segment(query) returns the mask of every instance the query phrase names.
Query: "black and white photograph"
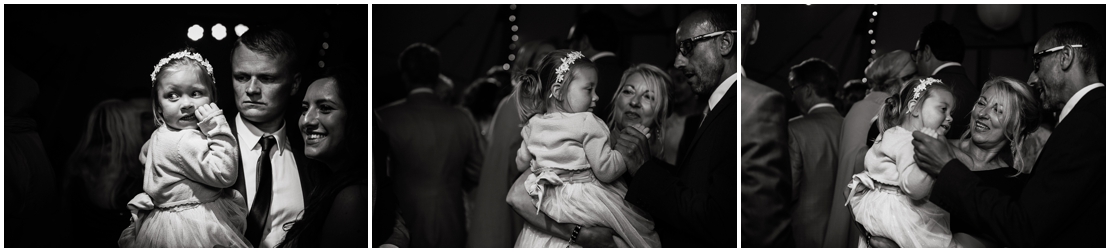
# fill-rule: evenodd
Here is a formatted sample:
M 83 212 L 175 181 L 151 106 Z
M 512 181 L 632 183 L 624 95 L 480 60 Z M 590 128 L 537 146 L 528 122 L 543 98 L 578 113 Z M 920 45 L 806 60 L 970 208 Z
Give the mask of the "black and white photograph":
M 344 247 L 365 248 L 369 246 L 368 162 L 368 106 L 369 5 L 63 5 L 5 4 L 4 8 L 4 248 L 81 248 Z
M 949 248 L 1106 247 L 1106 4 L 870 4 L 740 4 L 742 164 L 741 237 L 743 248 L 793 247 L 818 248 Z
M 373 139 L 373 247 L 452 248 L 538 248 L 627 247 L 637 248 L 738 247 L 737 105 L 738 55 L 737 5 L 625 4 L 550 4 L 410 5 L 372 5 Z

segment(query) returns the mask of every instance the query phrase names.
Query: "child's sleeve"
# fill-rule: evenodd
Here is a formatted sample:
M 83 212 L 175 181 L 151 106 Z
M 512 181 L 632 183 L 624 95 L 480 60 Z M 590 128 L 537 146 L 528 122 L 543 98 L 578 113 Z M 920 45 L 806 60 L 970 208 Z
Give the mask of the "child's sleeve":
M 521 145 L 517 152 L 516 159 L 516 167 L 518 168 L 518 172 L 522 172 L 530 167 L 530 163 L 534 158 L 528 150 L 527 145 L 530 133 L 530 128 L 526 124 L 521 131 L 521 135 L 525 141 L 521 141 Z
M 180 146 L 182 156 L 193 159 L 185 161 L 190 165 L 182 168 L 186 177 L 194 181 L 219 188 L 225 188 L 233 185 L 237 177 L 238 162 L 237 164 L 238 152 L 237 143 L 221 110 L 220 109 L 198 123 L 201 132 L 207 135 L 207 139 L 199 138 L 193 138 L 183 141 L 184 146 Z
M 611 182 L 623 175 L 627 168 L 625 159 L 621 153 L 612 148 L 609 144 L 610 133 L 608 128 L 597 116 L 590 116 L 585 120 L 584 125 L 586 136 L 583 141 L 584 148 L 587 160 L 598 180 L 607 183 Z
M 912 199 L 918 200 L 926 197 L 930 194 L 934 182 L 934 178 L 926 173 L 917 166 L 915 159 L 913 146 L 909 140 L 900 144 L 896 163 L 899 170 L 899 177 L 901 184 L 901 189 L 905 191 Z

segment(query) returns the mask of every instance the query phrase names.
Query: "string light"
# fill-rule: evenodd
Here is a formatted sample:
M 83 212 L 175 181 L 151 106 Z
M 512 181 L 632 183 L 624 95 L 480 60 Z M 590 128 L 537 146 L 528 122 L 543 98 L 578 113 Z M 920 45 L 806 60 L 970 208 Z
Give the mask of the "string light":
M 868 32 L 869 36 L 871 34 L 873 34 L 873 30 L 869 29 Z
M 515 22 L 516 18 L 515 15 L 510 15 L 509 17 L 509 21 L 511 22 Z
M 227 31 L 226 27 L 219 23 L 218 23 L 213 26 L 211 30 L 212 32 L 212 36 L 217 40 L 221 40 L 227 36 Z
M 203 37 L 204 29 L 200 26 L 196 24 L 188 28 L 187 36 L 191 39 L 191 40 L 196 41 Z
M 872 15 L 875 16 L 877 16 L 877 11 L 873 11 Z

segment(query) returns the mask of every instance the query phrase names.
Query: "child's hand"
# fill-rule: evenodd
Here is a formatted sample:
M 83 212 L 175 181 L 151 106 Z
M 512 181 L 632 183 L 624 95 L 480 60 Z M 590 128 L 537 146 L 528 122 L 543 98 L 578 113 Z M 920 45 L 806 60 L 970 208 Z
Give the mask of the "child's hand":
M 213 113 L 220 110 L 215 103 L 208 103 L 210 104 L 206 104 L 199 106 L 196 110 L 196 115 L 198 119 L 199 120 L 203 120 Z

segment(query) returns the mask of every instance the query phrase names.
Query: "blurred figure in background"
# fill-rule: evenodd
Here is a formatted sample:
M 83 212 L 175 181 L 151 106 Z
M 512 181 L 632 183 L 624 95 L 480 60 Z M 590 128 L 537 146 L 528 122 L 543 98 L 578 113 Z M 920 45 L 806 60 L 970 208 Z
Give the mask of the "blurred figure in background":
M 62 192 L 68 196 L 74 222 L 74 227 L 82 231 L 83 235 L 74 239 L 75 245 L 85 247 L 117 247 L 118 234 L 129 225 L 130 211 L 125 207 L 131 197 L 142 192 L 143 167 L 139 160 L 140 149 L 145 141 L 151 135 L 143 135 L 144 122 L 140 116 L 144 111 L 149 113 L 149 99 L 145 99 L 148 103 L 140 105 L 116 99 L 110 99 L 97 104 L 90 113 L 85 131 L 62 172 L 61 184 Z
M 851 107 L 857 102 L 863 99 L 867 94 L 870 87 L 861 79 L 853 79 L 844 84 L 843 89 L 838 91 L 837 96 L 841 103 L 836 107 L 840 111 L 841 115 L 846 115 Z
M 453 80 L 443 74 L 439 74 L 436 82 L 434 87 L 433 87 L 435 95 L 448 104 L 453 106 L 458 104 L 458 98 L 455 91 L 455 86 Z
M 663 157 L 666 162 L 672 165 L 676 165 L 680 162 L 679 158 L 688 150 L 690 142 L 695 134 L 703 116 L 700 112 L 704 110 L 708 103 L 708 97 L 699 96 L 695 93 L 687 82 L 687 78 L 679 68 L 671 68 L 667 71 L 671 78 L 673 85 L 669 86 L 670 102 L 669 114 L 666 118 L 664 124 Z
M 479 126 L 480 131 L 483 136 L 487 135 L 490 124 L 498 102 L 496 98 L 499 87 L 496 79 L 492 77 L 482 77 L 473 82 L 464 90 L 463 95 L 462 106 L 467 109 Z
M 401 53 L 399 64 L 407 86 L 411 91 L 405 100 L 376 110 L 375 114 L 381 123 L 380 128 L 389 141 L 391 152 L 389 173 L 393 181 L 405 226 L 410 230 L 410 247 L 464 247 L 466 242 L 466 222 L 463 192 L 472 189 L 478 181 L 484 147 L 480 143 L 480 134 L 476 124 L 464 111 L 445 102 L 433 93 L 440 71 L 440 55 L 438 49 L 423 43 L 415 43 Z
M 789 75 L 789 82 L 795 102 L 804 114 L 799 118 L 788 122 L 790 164 L 793 181 L 791 203 L 794 234 L 797 247 L 821 247 L 829 215 L 829 205 L 833 199 L 827 194 L 834 190 L 837 159 L 837 146 L 839 142 L 843 118 L 829 99 L 834 93 L 839 81 L 836 69 L 821 59 L 811 58 L 791 68 Z
M 619 50 L 618 34 L 613 21 L 607 14 L 596 10 L 582 14 L 570 29 L 569 39 L 570 49 L 581 52 L 594 63 L 597 69 L 598 81 L 595 91 L 598 97 L 603 97 L 597 103 L 593 113 L 600 118 L 608 119 L 612 108 L 611 100 L 605 98 L 613 97 L 620 83 L 622 74 L 627 67 L 620 58 L 614 52 Z
M 933 76 L 952 88 L 952 92 L 956 99 L 952 113 L 951 129 L 945 134 L 947 139 L 957 139 L 967 130 L 971 117 L 971 110 L 975 105 L 984 83 L 973 83 L 967 76 L 966 70 L 961 64 L 965 53 L 963 40 L 959 30 L 954 26 L 939 20 L 927 25 L 923 28 L 914 50 L 911 54 L 919 76 Z
M 67 211 L 64 207 L 62 195 L 58 191 L 54 169 L 45 152 L 42 141 L 37 132 L 37 123 L 31 116 L 39 91 L 38 83 L 23 72 L 6 66 L 4 80 L 5 85 L 4 178 L 4 211 L 5 247 L 66 247 L 70 245 L 70 226 Z
M 499 100 L 485 136 L 488 141 L 480 175 L 480 182 L 474 192 L 474 199 L 471 215 L 467 247 L 486 248 L 492 247 L 503 248 L 512 248 L 523 227 L 523 219 L 504 201 L 510 186 L 522 174 L 515 167 L 516 152 L 522 142 L 521 129 L 522 122 L 517 113 L 517 103 L 514 94 L 509 93 Z M 534 68 L 547 52 L 555 51 L 555 43 L 550 40 L 538 40 L 523 43 L 517 51 L 517 58 L 512 66 L 513 72 L 523 72 L 528 68 Z M 495 76 L 501 84 L 500 90 L 511 90 L 520 83 L 501 79 L 499 71 Z
M 900 50 L 896 50 L 879 56 L 864 70 L 870 90 L 868 94 L 860 101 L 854 104 L 843 120 L 838 147 L 838 163 L 836 167 L 834 190 L 830 191 L 832 199 L 828 225 L 823 242 L 825 247 L 833 247 L 838 248 L 858 246 L 859 230 L 853 224 L 848 208 L 844 206 L 847 199 L 845 194 L 841 193 L 851 179 L 851 176 L 864 170 L 863 161 L 869 146 L 868 141 L 875 139 L 869 132 L 878 135 L 878 130 L 875 124 L 878 111 L 887 98 L 901 90 L 902 83 L 913 78 L 917 68 L 911 58 L 910 53 Z

